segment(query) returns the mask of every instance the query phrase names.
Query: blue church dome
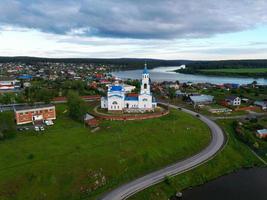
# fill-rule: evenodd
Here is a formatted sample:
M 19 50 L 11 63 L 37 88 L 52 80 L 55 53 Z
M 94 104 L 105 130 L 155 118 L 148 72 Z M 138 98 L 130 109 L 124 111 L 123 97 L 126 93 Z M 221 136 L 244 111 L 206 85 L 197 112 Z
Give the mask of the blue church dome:
M 143 71 L 143 74 L 148 74 L 149 73 L 147 68 L 147 64 L 146 63 Z
M 118 85 L 115 85 L 111 87 L 110 91 L 122 91 L 123 87 L 122 89 L 122 86 Z

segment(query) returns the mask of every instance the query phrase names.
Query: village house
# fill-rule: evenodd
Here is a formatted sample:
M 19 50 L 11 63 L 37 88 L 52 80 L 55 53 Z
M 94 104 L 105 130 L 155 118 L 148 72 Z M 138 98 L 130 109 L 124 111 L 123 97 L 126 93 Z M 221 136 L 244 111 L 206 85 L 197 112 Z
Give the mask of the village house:
M 260 138 L 267 138 L 267 129 L 260 129 L 262 130 L 257 130 L 256 132 L 256 136 Z
M 168 87 L 173 88 L 176 90 L 177 90 L 181 87 L 180 86 L 177 82 L 173 83 L 170 83 Z
M 181 91 L 182 90 L 176 90 L 175 93 L 176 97 L 181 97 L 186 96 L 186 93 Z
M 56 119 L 56 115 L 55 106 L 53 105 L 36 105 L 34 106 L 20 106 L 14 107 L 15 119 L 17 125 L 21 125 L 24 124 L 40 122 L 42 123 L 46 120 L 54 120 Z
M 210 95 L 206 95 L 202 94 L 203 95 L 196 95 L 188 97 L 190 98 L 190 99 L 194 106 L 195 105 L 202 105 L 211 104 L 213 102 L 214 98 L 214 97 Z
M 0 91 L 3 90 L 13 90 L 18 89 L 20 88 L 20 84 L 18 83 L 21 83 L 17 80 L 12 78 L 5 78 L 1 77 L 0 80 Z
M 135 91 L 136 87 L 128 84 L 123 83 L 121 84 L 124 89 L 125 93 L 131 93 L 134 89 Z M 112 87 L 113 84 L 108 84 L 107 87 L 108 88 Z M 118 85 L 119 84 L 118 81 L 115 81 L 115 85 Z
M 263 110 L 267 110 L 267 101 L 255 101 L 254 104 L 255 105 L 259 107 Z
M 240 106 L 241 104 L 241 98 L 236 96 L 229 96 L 231 97 L 227 97 L 225 100 L 228 105 L 235 106 Z
M 129 93 L 136 89 L 136 87 L 131 85 L 125 84 L 123 84 L 123 86 L 125 90 L 126 93 Z

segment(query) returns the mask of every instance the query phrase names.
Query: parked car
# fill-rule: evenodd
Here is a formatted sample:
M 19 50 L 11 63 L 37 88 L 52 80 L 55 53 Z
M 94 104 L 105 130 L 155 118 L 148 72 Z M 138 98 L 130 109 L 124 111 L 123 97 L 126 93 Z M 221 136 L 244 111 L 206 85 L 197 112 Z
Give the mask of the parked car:
M 50 126 L 54 124 L 52 120 L 45 120 L 45 122 L 44 123 L 48 126 Z
M 28 131 L 29 129 L 29 127 L 24 127 L 24 130 Z
M 40 131 L 39 127 L 37 125 L 36 127 L 35 125 L 34 130 L 38 132 L 39 131 Z
M 41 126 L 40 129 L 42 131 L 44 131 L 45 130 L 43 126 Z

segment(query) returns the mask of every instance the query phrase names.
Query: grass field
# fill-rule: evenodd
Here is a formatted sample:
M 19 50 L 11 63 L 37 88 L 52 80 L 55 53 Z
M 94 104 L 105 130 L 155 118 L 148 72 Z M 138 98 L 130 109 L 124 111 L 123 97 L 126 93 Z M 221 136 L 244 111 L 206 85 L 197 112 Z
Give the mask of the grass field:
M 165 181 L 137 194 L 129 199 L 134 200 L 144 200 L 142 199 L 151 200 L 167 200 L 178 191 L 181 191 L 186 188 L 202 184 L 217 177 L 234 171 L 242 167 L 251 167 L 255 165 L 259 166 L 262 164 L 251 152 L 246 145 L 238 141 L 234 136 L 234 131 L 231 125 L 233 121 L 229 120 L 221 120 L 219 123 L 224 129 L 228 136 L 228 144 L 214 159 L 199 167 L 183 174 L 176 176 Z
M 117 121 L 102 121 L 100 131 L 93 133 L 82 124 L 70 119 L 65 111 L 65 106 L 62 105 L 57 107 L 57 112 L 58 116 L 54 126 L 48 129 L 42 134 L 37 134 L 33 132 L 17 133 L 17 137 L 0 142 L 0 200 L 35 199 L 63 200 L 70 199 L 95 199 L 101 194 L 109 189 L 114 188 L 123 183 L 142 175 L 194 154 L 204 148 L 210 142 L 210 132 L 207 126 L 196 118 L 176 110 L 172 110 L 170 114 L 161 118 L 141 121 L 129 121 L 125 122 Z M 9 120 L 13 120 L 10 114 L 6 113 L 0 113 L 0 115 L 9 116 Z

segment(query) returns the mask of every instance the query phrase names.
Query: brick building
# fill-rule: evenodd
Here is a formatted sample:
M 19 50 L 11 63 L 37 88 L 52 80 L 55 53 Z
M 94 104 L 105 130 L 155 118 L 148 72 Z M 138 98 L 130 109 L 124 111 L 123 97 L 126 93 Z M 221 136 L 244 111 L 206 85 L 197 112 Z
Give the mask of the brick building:
M 15 107 L 14 110 L 15 114 L 15 118 L 17 125 L 25 124 L 29 123 L 42 122 L 45 120 L 52 120 L 56 119 L 56 115 L 55 106 L 53 105 L 37 105 L 33 106 L 23 106 Z

